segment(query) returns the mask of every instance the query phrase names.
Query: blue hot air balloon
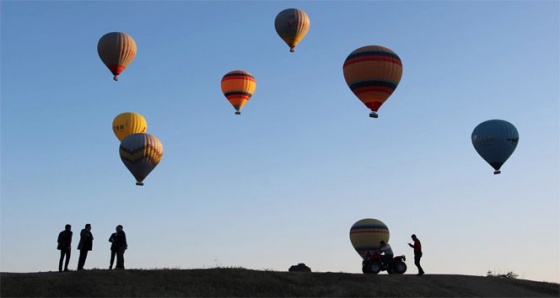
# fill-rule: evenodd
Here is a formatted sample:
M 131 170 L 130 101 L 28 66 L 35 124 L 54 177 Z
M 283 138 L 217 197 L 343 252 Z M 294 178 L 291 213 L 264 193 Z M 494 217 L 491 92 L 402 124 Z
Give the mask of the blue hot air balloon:
M 482 158 L 495 169 L 494 174 L 501 174 L 500 168 L 508 159 L 516 149 L 519 139 L 519 135 L 515 126 L 508 122 L 503 120 L 493 119 L 495 120 L 488 120 L 477 125 L 473 131 L 471 137 L 472 143 L 475 149 Z

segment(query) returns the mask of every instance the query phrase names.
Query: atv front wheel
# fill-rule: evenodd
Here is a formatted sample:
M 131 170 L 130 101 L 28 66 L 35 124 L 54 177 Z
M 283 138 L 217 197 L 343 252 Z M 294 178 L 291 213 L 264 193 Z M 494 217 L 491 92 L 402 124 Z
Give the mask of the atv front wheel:
M 373 262 L 369 263 L 368 268 L 370 272 L 370 273 L 377 274 L 381 271 L 382 267 L 382 264 L 378 261 L 371 261 Z

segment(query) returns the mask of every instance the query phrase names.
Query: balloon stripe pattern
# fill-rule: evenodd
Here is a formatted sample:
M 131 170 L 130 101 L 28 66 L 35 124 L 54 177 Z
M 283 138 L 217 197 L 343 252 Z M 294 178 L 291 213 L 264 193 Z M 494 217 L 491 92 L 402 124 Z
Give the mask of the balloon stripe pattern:
M 310 21 L 308 15 L 302 10 L 293 8 L 289 8 L 282 11 L 276 16 L 275 21 L 275 28 L 277 33 L 284 41 L 290 48 L 290 52 L 294 52 L 295 48 L 308 32 L 310 25 Z
M 402 77 L 402 61 L 396 53 L 386 47 L 378 46 L 366 46 L 353 51 L 346 59 L 343 66 L 343 71 L 346 82 L 351 90 L 362 102 L 369 109 L 376 112 L 391 95 L 397 87 Z
M 159 163 L 163 155 L 163 147 L 159 139 L 152 135 L 145 133 L 136 133 L 128 136 L 120 143 L 119 153 L 122 161 L 136 179 L 137 181 L 136 185 L 143 185 L 143 181 Z
M 237 112 L 238 114 L 242 108 L 252 96 L 256 89 L 256 81 L 254 77 L 248 72 L 243 70 L 233 70 L 224 75 L 221 81 L 221 88 L 224 95 Z
M 379 220 L 370 218 L 366 218 L 358 221 L 351 227 L 350 232 L 350 239 L 352 244 L 359 255 L 363 258 L 368 250 L 370 251 L 379 249 L 379 242 L 382 240 L 388 243 L 390 236 L 389 230 L 385 224 Z
M 472 144 L 479 155 L 491 166 L 495 169 L 494 174 L 500 174 L 501 173 L 500 169 L 513 153 L 518 145 L 519 139 L 518 131 L 514 125 L 504 120 L 494 119 L 485 121 L 476 126 L 471 135 Z
M 121 141 L 127 136 L 134 133 L 145 133 L 147 129 L 147 123 L 144 117 L 138 113 L 130 112 L 126 112 L 118 115 L 114 118 L 112 126 L 113 126 L 113 131 L 117 138 Z
M 118 80 L 117 76 L 121 74 L 125 68 L 129 66 L 135 58 L 137 51 L 137 46 L 133 38 L 128 34 L 121 32 L 110 32 L 101 37 L 98 43 L 98 47 L 97 48 L 99 56 L 104 63 L 114 76 L 114 81 Z

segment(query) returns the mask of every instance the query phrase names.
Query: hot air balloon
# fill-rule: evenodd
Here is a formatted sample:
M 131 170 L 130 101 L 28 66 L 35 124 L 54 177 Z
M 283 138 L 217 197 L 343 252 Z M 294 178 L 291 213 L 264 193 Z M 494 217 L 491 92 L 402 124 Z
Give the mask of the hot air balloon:
M 310 22 L 309 18 L 306 13 L 302 10 L 293 8 L 282 10 L 276 17 L 275 20 L 275 28 L 277 33 L 284 41 L 290 48 L 290 52 L 294 52 L 296 46 L 305 36 L 309 30 Z
M 519 139 L 519 135 L 515 126 L 508 122 L 503 120 L 494 119 L 485 121 L 476 126 L 471 135 L 472 143 L 475 149 L 482 158 L 495 169 L 494 174 L 501 174 L 500 168 L 508 159 L 516 149 Z
M 256 89 L 256 81 L 254 77 L 248 72 L 243 70 L 235 70 L 229 72 L 222 78 L 221 83 L 221 89 L 223 93 L 228 100 L 235 109 L 236 110 L 235 114 L 239 115 L 242 108 L 252 96 Z
M 118 81 L 118 77 L 122 72 L 135 58 L 137 51 L 137 46 L 133 38 L 128 34 L 120 32 L 110 32 L 100 38 L 97 48 L 99 56 L 103 62 L 108 68 L 114 76 L 113 80 Z
M 352 91 L 362 102 L 365 106 L 371 110 L 370 117 L 377 118 L 378 116 L 377 111 L 390 96 L 394 91 L 398 85 L 402 76 L 402 62 L 398 55 L 390 49 L 380 46 L 373 45 L 362 47 L 354 50 L 346 59 L 343 66 L 343 71 L 346 82 Z
M 137 179 L 136 185 L 143 186 L 143 181 L 148 175 L 159 163 L 163 155 L 163 147 L 159 139 L 151 134 L 143 133 L 134 133 L 124 138 L 120 145 L 119 152 L 122 161 L 131 173 Z
M 112 125 L 115 136 L 121 141 L 127 136 L 134 133 L 145 133 L 147 129 L 147 123 L 144 117 L 138 113 L 132 112 L 126 112 L 118 115 L 114 118 Z
M 379 242 L 383 240 L 388 244 L 390 236 L 389 230 L 383 222 L 379 220 L 371 218 L 367 218 L 358 221 L 350 228 L 350 239 L 354 248 L 363 259 L 367 251 L 377 250 L 379 247 Z

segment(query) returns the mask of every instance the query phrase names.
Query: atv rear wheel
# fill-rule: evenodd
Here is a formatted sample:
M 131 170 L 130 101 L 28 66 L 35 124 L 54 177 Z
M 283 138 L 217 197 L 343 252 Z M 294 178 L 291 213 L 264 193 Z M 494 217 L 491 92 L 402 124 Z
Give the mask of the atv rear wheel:
M 398 261 L 393 264 L 393 272 L 397 274 L 402 274 L 406 272 L 407 268 L 407 264 L 401 261 Z
M 369 267 L 365 265 L 363 265 L 362 268 L 362 272 L 365 274 L 372 273 L 369 271 Z

